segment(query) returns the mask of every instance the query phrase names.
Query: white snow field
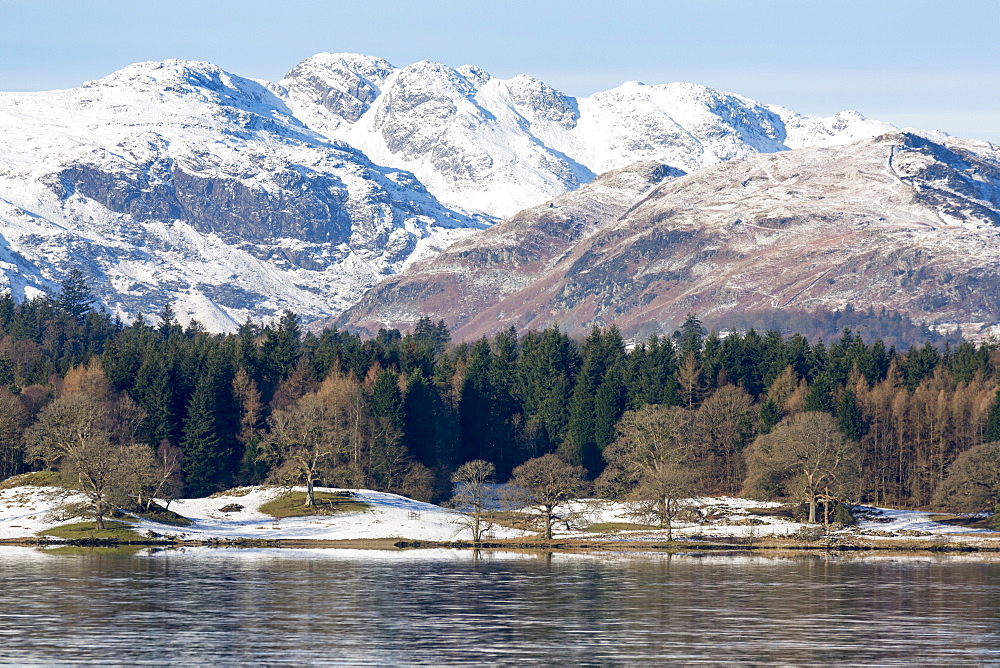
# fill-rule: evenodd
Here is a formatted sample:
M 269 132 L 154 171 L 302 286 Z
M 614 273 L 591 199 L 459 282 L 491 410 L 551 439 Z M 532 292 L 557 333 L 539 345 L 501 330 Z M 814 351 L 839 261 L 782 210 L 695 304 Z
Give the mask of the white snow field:
M 460 512 L 393 494 L 366 490 L 348 490 L 369 506 L 367 510 L 306 517 L 274 518 L 260 511 L 262 505 L 286 492 L 288 488 L 259 486 L 239 488 L 207 498 L 177 500 L 170 503 L 171 510 L 193 521 L 189 526 L 177 527 L 142 519 L 136 521 L 133 528 L 141 534 L 195 541 L 252 539 L 309 540 L 397 539 L 428 541 L 459 541 L 472 539 Z M 790 535 L 809 525 L 751 511 L 777 507 L 778 503 L 728 497 L 706 497 L 692 500 L 702 519 L 697 522 L 674 522 L 673 535 L 677 539 L 750 538 Z M 27 539 L 56 526 L 81 521 L 64 507 L 86 501 L 81 494 L 55 487 L 24 486 L 0 490 L 0 540 Z M 1000 534 L 986 529 L 957 526 L 933 521 L 931 512 L 862 507 L 863 517 L 856 526 L 836 531 L 834 535 L 902 539 L 933 537 L 940 542 L 976 542 L 986 545 L 1000 541 Z M 605 539 L 611 541 L 665 541 L 666 529 L 605 529 L 595 532 L 588 528 L 596 524 L 638 522 L 627 503 L 595 499 L 582 499 L 560 507 L 554 533 L 557 538 Z M 529 532 L 498 526 L 487 534 L 488 539 L 531 537 Z M 222 510 L 235 504 L 241 507 L 236 512 Z M 320 492 L 344 491 L 332 488 L 316 488 Z
M 462 514 L 439 506 L 414 500 L 398 495 L 367 490 L 351 490 L 358 500 L 368 504 L 368 510 L 327 515 L 276 519 L 259 511 L 260 506 L 286 492 L 284 487 L 252 487 L 237 489 L 207 498 L 175 500 L 168 505 L 171 510 L 194 521 L 190 526 L 178 527 L 139 518 L 132 527 L 141 534 L 175 537 L 180 540 L 275 539 L 337 540 L 395 538 L 431 541 L 469 540 L 472 536 L 464 523 Z M 0 540 L 28 538 L 59 525 L 82 521 L 79 516 L 70 516 L 62 509 L 66 504 L 84 502 L 86 497 L 57 487 L 24 486 L 0 491 Z M 496 538 L 509 538 L 527 535 L 523 531 L 498 527 L 490 533 Z M 242 506 L 240 511 L 225 512 L 221 509 L 234 504 Z M 317 493 L 343 491 L 331 488 L 316 488 Z

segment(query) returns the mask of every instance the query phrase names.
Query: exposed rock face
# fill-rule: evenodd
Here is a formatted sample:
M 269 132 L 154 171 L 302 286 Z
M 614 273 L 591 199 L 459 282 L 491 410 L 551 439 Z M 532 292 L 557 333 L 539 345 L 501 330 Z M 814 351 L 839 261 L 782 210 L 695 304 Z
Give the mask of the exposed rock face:
M 169 62 L 136 64 L 101 80 L 62 93 L 0 94 L 0 221 L 4 236 L 0 267 L 17 296 L 31 293 L 78 265 L 90 275 L 104 304 L 125 317 L 155 313 L 170 302 L 183 319 L 195 317 L 213 329 L 230 329 L 247 317 L 261 318 L 289 307 L 308 319 L 338 313 L 383 276 L 398 270 L 413 258 L 446 244 L 459 228 L 477 229 L 488 219 L 470 217 L 441 206 L 412 174 L 374 165 L 356 149 L 314 133 L 291 114 L 278 89 L 235 76 L 207 63 Z M 361 101 L 375 93 L 364 80 L 343 91 Z M 378 81 L 378 61 L 363 72 Z M 323 99 L 330 109 L 335 97 L 327 93 Z
M 397 69 L 380 60 L 352 54 L 319 54 L 301 63 L 281 81 L 293 111 L 314 130 L 356 146 L 376 162 L 413 172 L 439 200 L 453 207 L 504 217 L 580 186 L 598 174 L 642 160 L 653 160 L 687 171 L 762 152 L 774 152 L 812 145 L 836 145 L 883 133 L 892 127 L 848 111 L 829 118 L 808 118 L 788 110 L 694 84 L 678 83 L 652 86 L 633 82 L 577 100 L 532 77 L 521 74 L 505 81 L 472 66 L 456 68 L 425 61 Z M 349 103 L 327 104 L 329 95 Z
M 966 330 L 1000 321 L 1000 155 L 987 144 L 954 140 L 936 142 L 910 133 L 892 133 L 843 147 L 802 149 L 735 160 L 654 186 L 637 176 L 650 173 L 648 164 L 610 174 L 577 191 L 515 216 L 384 282 L 341 318 L 340 324 L 367 329 L 409 325 L 423 313 L 456 325 L 455 337 L 469 339 L 514 324 L 522 330 L 557 324 L 573 332 L 613 321 L 633 336 L 674 329 L 689 311 L 714 321 L 729 313 L 778 308 L 889 307 L 925 324 L 962 323 Z M 596 194 L 607 178 L 625 187 L 612 188 L 614 205 L 601 209 Z
M 586 98 L 574 99 L 527 75 L 500 80 L 473 66 L 454 68 L 426 61 L 399 68 L 379 58 L 352 54 L 319 54 L 300 63 L 277 85 L 243 78 L 206 63 L 175 61 L 140 63 L 71 90 L 42 93 L 0 93 L 0 279 L 19 298 L 51 286 L 75 266 L 86 271 L 101 303 L 125 319 L 158 313 L 169 302 L 183 321 L 195 317 L 212 330 L 229 330 L 247 318 L 261 319 L 290 308 L 308 321 L 338 315 L 378 281 L 511 213 L 582 187 L 600 173 L 644 160 L 670 166 L 652 178 L 649 165 L 628 169 L 588 189 L 571 221 L 559 218 L 559 207 L 571 207 L 568 199 L 548 212 L 550 231 L 484 254 L 495 262 L 522 257 L 529 273 L 552 252 L 569 253 L 568 241 L 579 242 L 655 180 L 754 155 L 810 145 L 835 145 L 884 132 L 889 126 L 847 111 L 830 118 L 812 118 L 693 84 L 646 85 L 633 82 Z M 952 198 L 927 190 L 924 203 L 950 211 Z M 528 286 L 530 277 L 505 276 L 502 284 Z M 968 202 L 986 196 L 966 183 Z M 623 184 L 637 178 L 634 192 Z

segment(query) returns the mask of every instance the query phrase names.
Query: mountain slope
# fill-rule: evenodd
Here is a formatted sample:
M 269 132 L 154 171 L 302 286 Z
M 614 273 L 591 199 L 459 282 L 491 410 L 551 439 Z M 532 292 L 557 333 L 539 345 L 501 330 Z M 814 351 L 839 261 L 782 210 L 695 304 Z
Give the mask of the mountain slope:
M 614 321 L 629 335 L 671 330 L 692 310 L 708 321 L 724 320 L 725 314 L 780 308 L 888 307 L 927 324 L 960 323 L 968 330 L 1000 322 L 1000 296 L 994 288 L 1000 278 L 1000 154 L 984 143 L 958 141 L 934 142 L 917 135 L 897 132 L 835 148 L 808 148 L 729 161 L 653 187 L 632 183 L 615 193 L 619 206 L 585 220 L 592 232 L 545 248 L 534 256 L 512 255 L 514 248 L 532 248 L 561 224 L 568 226 L 593 204 L 587 187 L 520 214 L 384 282 L 341 318 L 341 325 L 370 329 L 381 325 L 408 326 L 416 313 L 443 319 L 456 327 L 455 338 L 472 338 L 513 324 L 522 329 L 558 324 L 571 333 Z M 502 280 L 504 275 L 527 278 Z
M 441 201 L 456 207 L 504 217 L 586 183 L 597 174 L 643 160 L 656 160 L 685 171 L 755 154 L 814 145 L 835 145 L 884 133 L 892 127 L 847 111 L 830 118 L 809 118 L 774 105 L 763 105 L 744 97 L 685 82 L 653 86 L 633 82 L 583 98 L 572 98 L 525 74 L 504 80 L 471 66 L 455 68 L 425 60 L 399 69 L 381 59 L 357 55 L 323 53 L 302 61 L 280 82 L 296 115 L 317 132 L 344 140 L 378 162 L 413 172 Z
M 634 82 L 585 98 L 574 99 L 527 75 L 500 80 L 472 66 L 453 68 L 426 61 L 399 68 L 379 58 L 350 54 L 319 54 L 300 63 L 278 84 L 238 77 L 208 63 L 177 61 L 139 63 L 71 90 L 42 93 L 0 93 L 0 279 L 19 299 L 52 287 L 74 266 L 88 274 L 100 303 L 125 319 L 154 314 L 170 303 L 183 323 L 195 317 L 212 330 L 230 330 L 247 318 L 262 319 L 289 308 L 309 321 L 335 316 L 355 303 L 368 287 L 510 213 L 580 188 L 602 172 L 649 160 L 670 166 L 661 172 L 664 179 L 736 159 L 811 145 L 835 145 L 884 132 L 887 126 L 848 111 L 831 118 L 812 118 L 693 84 L 646 85 Z M 621 190 L 622 203 L 634 197 Z
M 183 318 L 196 317 L 213 329 L 229 329 L 248 316 L 257 318 L 289 308 L 312 318 L 338 311 L 351 304 L 366 287 L 449 238 L 448 228 L 482 227 L 480 220 L 443 208 L 410 173 L 378 167 L 353 148 L 318 135 L 298 120 L 269 86 L 232 75 L 208 63 L 169 61 L 137 64 L 76 89 L 46 93 L 0 94 L 0 265 L 17 297 L 30 293 L 77 265 L 92 277 L 104 304 L 121 314 L 154 313 L 170 302 Z

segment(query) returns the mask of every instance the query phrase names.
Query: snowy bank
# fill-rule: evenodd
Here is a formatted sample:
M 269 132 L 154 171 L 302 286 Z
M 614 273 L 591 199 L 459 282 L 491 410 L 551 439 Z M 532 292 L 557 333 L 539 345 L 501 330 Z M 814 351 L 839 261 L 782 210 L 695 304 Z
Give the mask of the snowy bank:
M 349 493 L 351 500 L 365 504 L 363 509 L 278 519 L 262 511 L 261 507 L 290 491 L 283 487 L 260 486 L 239 488 L 205 498 L 174 500 L 169 508 L 192 522 L 187 526 L 174 526 L 142 518 L 129 518 L 135 531 L 144 536 L 190 541 L 287 540 L 300 541 L 334 541 L 382 539 L 434 542 L 469 541 L 473 538 L 464 515 L 454 510 L 393 494 L 366 490 L 315 489 L 321 493 Z M 794 535 L 807 526 L 775 512 L 781 504 L 730 497 L 707 497 L 690 500 L 699 517 L 673 523 L 673 538 L 683 540 L 782 537 Z M 81 521 L 80 507 L 86 500 L 84 495 L 57 487 L 23 486 L 0 490 L 0 540 L 12 541 L 32 538 L 54 527 Z M 987 529 L 937 522 L 931 512 L 862 507 L 858 525 L 830 532 L 837 539 L 911 539 L 915 537 L 996 547 L 1000 545 L 1000 534 Z M 638 523 L 629 503 L 596 499 L 581 499 L 559 507 L 555 537 L 609 541 L 666 541 L 666 529 L 644 528 Z M 535 537 L 531 532 L 496 525 L 484 538 L 494 540 Z

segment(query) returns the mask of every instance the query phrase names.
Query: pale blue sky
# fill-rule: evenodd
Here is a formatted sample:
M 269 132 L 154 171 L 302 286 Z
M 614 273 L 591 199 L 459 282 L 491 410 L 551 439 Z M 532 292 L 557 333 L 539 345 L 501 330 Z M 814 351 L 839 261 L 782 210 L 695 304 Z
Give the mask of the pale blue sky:
M 209 60 L 239 75 L 276 80 L 306 56 L 322 51 L 351 51 L 381 56 L 398 66 L 428 58 L 452 65 L 474 64 L 500 77 L 529 72 L 571 95 L 586 95 L 635 78 L 650 83 L 691 80 L 811 114 L 831 114 L 848 107 L 901 126 L 935 127 L 957 135 L 1000 141 L 1000 0 L 693 0 L 689 2 L 644 0 L 381 1 L 356 0 L 349 2 L 230 0 L 0 0 L 0 90 L 38 90 L 71 87 L 137 61 L 170 58 Z

